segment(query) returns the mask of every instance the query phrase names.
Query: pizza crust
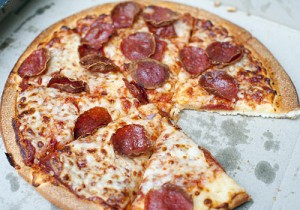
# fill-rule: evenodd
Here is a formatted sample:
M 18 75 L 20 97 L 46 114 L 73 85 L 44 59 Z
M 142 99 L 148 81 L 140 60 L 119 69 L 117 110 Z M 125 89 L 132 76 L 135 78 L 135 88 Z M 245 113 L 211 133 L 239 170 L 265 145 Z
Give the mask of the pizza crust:
M 15 108 L 17 93 L 16 91 L 19 84 L 15 80 L 16 73 L 19 67 L 22 63 L 38 46 L 42 42 L 46 42 L 51 39 L 53 32 L 58 31 L 63 25 L 73 27 L 78 19 L 82 18 L 89 14 L 97 14 L 110 13 L 111 9 L 118 3 L 108 3 L 85 10 L 64 19 L 52 25 L 35 38 L 19 59 L 11 72 L 6 84 L 3 92 L 0 111 L 1 131 L 7 153 L 11 154 L 16 164 L 15 168 L 18 172 L 28 183 L 32 184 L 32 175 L 33 169 L 24 165 L 19 146 L 17 144 L 14 131 L 12 124 L 12 120 L 15 116 L 16 111 Z M 234 24 L 206 11 L 189 6 L 171 2 L 163 2 L 157 1 L 144 0 L 136 1 L 146 5 L 151 4 L 169 8 L 180 13 L 189 13 L 193 16 L 200 18 L 209 19 L 220 25 L 224 26 L 230 31 L 231 35 L 235 36 L 237 41 L 243 44 L 253 52 L 260 60 L 264 61 L 264 66 L 271 69 L 273 73 L 273 78 L 281 95 L 281 99 L 276 100 L 278 101 L 281 113 L 285 113 L 299 108 L 299 104 L 297 94 L 292 82 L 284 70 L 272 55 L 259 41 L 252 37 L 249 32 Z M 80 198 L 71 192 L 65 186 L 61 185 L 56 186 L 48 182 L 35 188 L 38 192 L 55 205 L 64 209 L 104 209 L 106 208 Z M 232 202 L 232 206 L 236 206 L 248 200 L 249 196 L 236 196 Z M 286 117 L 294 117 L 300 113 L 296 111 L 292 116 L 284 115 Z
M 292 111 L 296 110 L 300 111 L 299 102 L 298 96 L 295 88 L 290 78 L 283 68 L 266 47 L 260 42 L 255 38 L 253 37 L 247 41 L 244 45 L 247 49 L 251 50 L 252 55 L 260 60 L 265 68 L 272 74 L 270 75 L 273 80 L 275 89 L 277 90 L 277 95 L 275 98 L 274 103 L 276 103 L 279 109 L 278 112 L 283 114 Z

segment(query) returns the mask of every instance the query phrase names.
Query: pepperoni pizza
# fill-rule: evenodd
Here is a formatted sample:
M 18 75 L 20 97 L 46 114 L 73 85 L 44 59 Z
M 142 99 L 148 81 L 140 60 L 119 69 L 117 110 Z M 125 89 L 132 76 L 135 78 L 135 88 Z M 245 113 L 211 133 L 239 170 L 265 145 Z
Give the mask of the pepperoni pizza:
M 8 152 L 7 156 L 13 167 L 45 197 L 59 207 L 66 209 L 132 209 L 136 210 L 173 209 L 231 209 L 251 199 L 244 189 L 228 176 L 221 166 L 208 151 L 196 144 L 177 127 L 178 112 L 184 109 L 191 109 L 216 112 L 223 114 L 238 114 L 254 116 L 295 118 L 299 115 L 299 105 L 296 91 L 289 77 L 265 47 L 264 47 L 246 31 L 208 12 L 175 3 L 146 1 L 105 4 L 86 10 L 60 21 L 44 31 L 37 37 L 20 58 L 9 77 L 2 97 L 1 114 L 2 135 Z

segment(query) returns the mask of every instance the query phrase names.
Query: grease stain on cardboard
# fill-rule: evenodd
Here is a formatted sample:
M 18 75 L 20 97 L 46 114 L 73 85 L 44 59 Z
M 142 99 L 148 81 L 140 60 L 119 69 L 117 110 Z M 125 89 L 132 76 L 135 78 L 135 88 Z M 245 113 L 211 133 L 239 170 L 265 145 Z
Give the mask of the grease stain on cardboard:
M 226 171 L 232 171 L 238 168 L 241 155 L 236 148 L 232 147 L 227 147 L 227 148 L 219 150 L 216 155 L 216 159 L 219 161 Z
M 240 121 L 235 122 L 234 120 L 230 119 L 222 122 L 221 127 L 223 132 L 228 139 L 229 140 L 228 145 L 233 146 L 240 144 L 247 144 L 248 142 L 249 137 L 246 134 L 250 132 L 249 128 L 248 130 L 247 128 L 248 124 L 246 120 L 245 119 Z
M 18 179 L 18 177 L 14 176 L 13 173 L 8 173 L 5 178 L 7 179 L 5 180 L 9 180 L 10 186 L 10 190 L 13 192 L 15 192 L 19 190 L 20 186 Z
M 257 179 L 267 184 L 271 184 L 275 180 L 276 174 L 276 172 L 279 168 L 278 164 L 273 167 L 271 166 L 269 162 L 265 161 L 261 161 L 256 165 L 255 170 L 255 175 Z
M 273 140 L 274 138 L 274 134 L 269 131 L 267 131 L 263 133 L 263 137 L 267 139 L 267 141 L 265 141 L 264 146 L 264 147 L 266 151 L 271 151 L 275 152 L 279 150 L 280 148 L 280 142 L 278 141 Z

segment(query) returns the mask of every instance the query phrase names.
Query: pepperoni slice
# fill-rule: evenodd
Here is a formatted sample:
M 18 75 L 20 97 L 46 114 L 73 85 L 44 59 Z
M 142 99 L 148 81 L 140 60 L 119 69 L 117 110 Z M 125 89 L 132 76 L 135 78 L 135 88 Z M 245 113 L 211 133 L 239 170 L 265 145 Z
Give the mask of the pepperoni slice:
M 179 56 L 185 70 L 189 73 L 193 75 L 197 75 L 202 73 L 208 69 L 211 65 L 208 57 L 204 50 L 200 48 L 191 46 L 189 47 L 185 47 L 179 51 Z
M 120 46 L 121 50 L 125 57 L 131 60 L 134 60 L 146 58 L 152 55 L 155 51 L 155 40 L 153 35 L 149 33 L 143 32 L 138 32 L 128 36 L 127 38 L 123 39 Z
M 129 82 L 128 80 L 124 78 L 123 80 L 125 84 L 125 85 L 129 90 L 129 91 L 134 97 L 138 99 L 141 104 L 147 104 L 149 102 L 148 99 L 147 94 L 145 90 L 142 86 L 140 86 L 133 81 Z
M 88 55 L 96 55 L 94 54 L 101 56 L 103 56 L 104 55 L 103 48 L 99 49 L 98 50 L 93 48 L 86 44 L 83 44 L 78 47 L 78 51 L 79 57 L 80 59 Z
M 23 78 L 25 77 L 29 77 L 36 76 L 41 74 L 46 70 L 47 64 L 50 58 L 50 54 L 48 50 L 46 48 L 42 48 L 34 51 L 25 59 L 19 68 L 18 71 L 19 76 Z
M 97 17 L 95 16 L 87 15 L 87 16 L 81 19 L 80 19 L 77 21 L 75 31 L 81 35 L 81 36 L 87 32 L 92 24 L 96 21 Z
M 149 31 L 156 35 L 157 36 L 163 38 L 172 38 L 177 37 L 177 35 L 173 24 L 165 26 L 159 27 L 155 27 L 150 24 L 147 24 Z
M 161 189 L 155 190 L 151 190 L 147 193 L 145 201 L 145 210 L 192 210 L 193 208 L 193 203 L 191 199 L 188 195 L 183 189 L 178 186 L 168 183 L 167 183 L 163 185 Z
M 98 54 L 90 54 L 92 55 L 88 55 L 80 59 L 80 64 L 85 68 L 92 72 L 97 72 L 106 73 L 110 71 L 115 71 L 119 70 L 119 67 L 114 64 L 113 61 L 105 57 L 97 55 Z
M 115 28 L 124 28 L 132 26 L 136 18 L 141 11 L 141 5 L 135 2 L 123 2 L 118 4 L 112 9 L 111 16 Z
M 202 86 L 206 91 L 210 93 L 226 99 L 231 100 L 237 97 L 238 89 L 238 84 L 235 78 L 232 77 L 225 72 L 224 71 L 214 70 L 216 71 L 211 71 L 204 74 L 200 77 L 199 82 L 200 86 Z
M 143 126 L 135 124 L 129 124 L 131 125 L 126 125 L 121 128 L 120 128 L 112 135 L 111 139 L 114 149 L 118 154 L 126 156 L 137 156 L 141 154 L 145 153 L 151 150 L 151 143 L 148 139 L 146 135 L 146 132 Z
M 56 77 L 53 77 L 49 82 L 47 86 L 53 88 L 66 92 L 73 93 L 79 93 L 87 90 L 87 85 L 85 82 L 81 81 L 72 80 L 66 77 L 60 76 Z
M 114 32 L 114 28 L 112 24 L 111 23 L 103 22 L 103 20 L 101 19 L 92 24 L 91 27 L 81 41 L 82 43 L 87 44 L 96 49 L 101 49 L 103 45 L 103 44 L 107 42 Z
M 132 77 L 137 83 L 139 85 L 147 89 L 154 89 L 160 86 L 162 86 L 169 77 L 169 70 L 168 66 L 157 61 L 152 59 L 142 59 L 144 60 L 139 60 L 134 62 L 130 64 L 130 73 Z
M 167 8 L 165 8 L 157 6 L 150 5 L 145 8 L 143 12 L 143 17 L 146 22 L 148 22 L 154 26 L 157 27 L 169 25 L 175 21 L 179 18 L 179 14 Z
M 243 55 L 243 47 L 239 46 L 233 45 L 229 42 L 215 42 L 211 44 L 206 48 L 206 51 L 209 57 L 213 64 L 218 64 L 225 65 L 233 63 L 241 59 Z
M 80 137 L 84 137 L 89 135 L 93 133 L 99 128 L 105 126 L 111 122 L 112 120 L 111 116 L 109 113 L 106 108 L 100 107 L 94 107 L 90 109 L 81 114 L 77 119 L 75 123 L 74 132 L 74 139 L 78 139 Z
M 151 58 L 156 60 L 161 61 L 163 58 L 165 51 L 167 47 L 167 43 L 165 41 L 158 39 L 156 39 L 156 47 L 155 52 L 152 56 L 151 54 Z

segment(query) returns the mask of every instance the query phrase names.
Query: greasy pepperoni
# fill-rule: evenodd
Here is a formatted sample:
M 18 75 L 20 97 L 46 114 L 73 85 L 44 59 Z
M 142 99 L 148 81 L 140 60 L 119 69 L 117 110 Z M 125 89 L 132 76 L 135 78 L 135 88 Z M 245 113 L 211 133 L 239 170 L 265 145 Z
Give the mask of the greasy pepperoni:
M 75 31 L 81 35 L 81 36 L 87 32 L 92 24 L 93 23 L 94 23 L 97 17 L 95 16 L 87 15 L 87 16 L 81 19 L 80 19 L 77 21 Z
M 56 76 L 58 77 L 54 77 L 49 81 L 48 86 L 49 87 L 57 89 L 65 92 L 72 93 L 79 93 L 87 90 L 87 85 L 85 82 L 81 81 L 72 80 L 66 77 L 60 76 Z
M 26 165 L 30 166 L 34 163 L 35 149 L 34 147 L 29 140 L 25 139 L 23 141 L 22 139 L 20 143 L 21 147 L 21 153 L 23 160 L 25 164 Z
M 163 85 L 165 81 L 169 78 L 169 70 L 168 66 L 157 61 L 152 59 L 142 59 L 144 60 L 139 60 L 132 63 L 131 62 L 130 69 L 130 73 L 132 77 L 137 83 L 138 84 L 147 89 L 154 89 L 158 87 Z
M 134 60 L 146 58 L 150 56 L 154 53 L 155 49 L 155 40 L 153 35 L 149 33 L 143 32 L 138 32 L 128 36 L 127 38 L 123 39 L 120 46 L 121 50 L 125 57 L 131 60 Z
M 90 54 L 92 55 L 88 55 L 80 59 L 80 64 L 85 68 L 92 72 L 97 72 L 106 73 L 106 72 L 119 70 L 119 67 L 114 64 L 113 61 L 105 57 L 97 55 L 98 54 Z
M 175 12 L 167 8 L 165 8 L 157 6 L 150 5 L 145 8 L 143 12 L 143 17 L 146 22 L 148 22 L 154 26 L 158 27 L 163 26 L 169 25 L 178 19 L 179 17 L 178 13 Z
M 189 46 L 191 47 L 186 47 L 180 50 L 179 55 L 181 61 L 185 70 L 189 73 L 193 75 L 197 75 L 202 73 L 207 70 L 210 66 L 209 58 L 203 49 L 196 47 L 195 47 Z
M 104 22 L 101 20 L 97 20 L 99 21 L 94 22 L 86 34 L 81 41 L 82 43 L 87 44 L 96 49 L 101 49 L 103 45 L 103 44 L 107 42 L 114 32 L 114 28 L 112 24 L 110 23 Z
M 152 56 L 151 54 L 151 58 L 156 60 L 161 61 L 163 58 L 165 51 L 167 47 L 167 43 L 165 41 L 158 39 L 156 39 L 156 47 L 155 52 Z
M 166 26 L 159 27 L 155 27 L 150 24 L 147 24 L 148 27 L 150 32 L 151 32 L 157 36 L 163 38 L 172 38 L 177 37 L 177 35 L 173 24 Z
M 216 70 L 214 71 L 208 72 L 202 75 L 199 80 L 199 84 L 208 92 L 211 94 L 213 94 L 226 99 L 231 100 L 237 97 L 238 89 L 238 84 L 235 78 L 232 77 L 225 72 L 223 71 Z
M 135 124 L 129 124 L 131 125 L 126 125 L 121 128 L 120 128 L 112 135 L 111 139 L 114 149 L 118 154 L 126 156 L 136 156 L 144 153 L 151 150 L 151 143 L 147 137 L 146 132 L 143 126 Z
M 103 56 L 104 55 L 103 48 L 99 49 L 95 49 L 86 44 L 83 44 L 79 46 L 78 49 L 79 58 L 81 59 L 82 58 L 85 56 L 89 55 L 93 55 L 95 54 L 101 56 Z
M 106 108 L 100 107 L 94 107 L 84 112 L 77 118 L 74 129 L 74 139 L 78 139 L 80 137 L 84 137 L 89 135 L 96 131 L 99 128 L 105 126 L 110 123 L 112 119 L 109 113 Z
M 50 54 L 48 50 L 46 48 L 42 48 L 34 51 L 25 59 L 21 65 L 18 70 L 18 74 L 23 78 L 25 77 L 29 77 L 36 76 L 41 74 L 46 70 L 47 64 L 50 58 Z
M 137 16 L 141 11 L 141 7 L 138 3 L 134 2 L 123 2 L 118 4 L 112 9 L 111 16 L 115 28 L 124 28 L 132 26 Z
M 163 185 L 161 189 L 153 190 L 153 189 L 148 192 L 146 196 L 145 203 L 145 210 L 192 210 L 193 208 L 193 203 L 191 199 L 183 189 L 182 189 L 178 186 L 171 184 L 167 183 Z
M 124 82 L 126 87 L 128 88 L 130 93 L 136 98 L 138 99 L 141 104 L 147 104 L 149 102 L 148 99 L 147 94 L 144 88 L 141 86 L 137 84 L 133 81 L 129 82 L 127 79 L 123 79 Z
M 229 42 L 215 42 L 211 44 L 206 48 L 206 51 L 209 57 L 213 64 L 219 64 L 223 65 L 230 64 L 242 58 L 243 54 L 243 47 L 235 45 L 233 45 Z

